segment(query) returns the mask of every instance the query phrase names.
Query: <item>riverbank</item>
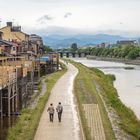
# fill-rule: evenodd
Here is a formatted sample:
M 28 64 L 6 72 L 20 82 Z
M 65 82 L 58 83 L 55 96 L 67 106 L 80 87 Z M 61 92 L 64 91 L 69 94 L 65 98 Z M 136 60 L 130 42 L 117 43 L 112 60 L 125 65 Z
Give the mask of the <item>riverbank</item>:
M 87 56 L 87 59 L 99 60 L 106 61 L 117 62 L 121 62 L 122 63 L 136 65 L 140 65 L 140 60 L 131 60 L 119 58 L 115 58 L 103 57 L 91 56 Z
M 49 97 L 51 91 L 54 85 L 57 81 L 66 71 L 66 68 L 63 64 L 62 66 L 62 70 L 51 74 L 46 76 L 45 81 L 47 85 L 47 90 L 45 94 L 39 100 L 35 109 L 23 109 L 20 116 L 19 117 L 17 121 L 16 125 L 9 130 L 8 138 L 6 139 L 11 140 L 32 140 L 34 137 L 36 130 L 38 126 L 39 121 L 43 111 L 46 103 Z
M 113 135 L 112 134 L 112 138 L 107 134 L 110 134 L 108 130 L 108 128 L 111 132 L 113 130 L 106 126 L 108 124 L 109 127 L 109 122 L 107 124 L 108 115 L 107 117 L 104 116 L 106 113 L 105 109 L 100 97 L 98 97 L 98 94 L 100 94 L 104 101 L 109 111 L 107 115 L 112 114 L 110 115 L 112 119 L 112 123 L 115 124 L 113 128 L 114 132 L 115 133 L 116 133 L 115 137 L 118 136 L 118 138 L 129 140 L 135 140 L 139 139 L 140 135 L 140 122 L 135 115 L 132 110 L 128 108 L 122 103 L 118 97 L 116 89 L 113 86 L 113 77 L 109 75 L 106 75 L 102 72 L 97 69 L 91 68 L 89 68 L 85 66 L 75 62 L 71 62 L 78 68 L 81 73 L 77 79 L 76 77 L 75 87 L 75 91 L 79 105 L 79 108 L 83 126 L 85 134 L 86 135 L 88 135 L 88 128 L 86 123 L 86 119 L 84 117 L 84 113 L 82 107 L 83 102 L 88 102 L 92 100 L 96 103 L 96 102 L 100 104 L 101 104 L 100 110 L 102 115 L 103 123 L 106 132 L 105 133 L 108 140 L 113 139 Z M 98 85 L 98 89 L 100 89 L 100 91 L 97 95 L 97 87 L 95 91 L 96 84 Z M 81 86 L 81 83 L 87 87 L 83 89 L 83 86 Z M 83 94 L 87 93 L 86 94 L 86 95 Z
M 78 63 L 71 61 L 72 64 L 78 68 L 79 72 L 75 80 L 74 88 L 74 92 L 76 96 L 81 119 L 84 132 L 86 140 L 99 139 L 105 140 L 103 139 L 110 140 L 115 140 L 114 132 L 113 131 L 109 120 L 102 101 L 101 100 L 97 92 L 96 87 L 93 83 L 93 72 L 88 68 Z M 98 114 L 96 111 L 98 110 L 96 107 L 96 105 L 99 109 L 99 110 Z M 85 108 L 89 109 L 89 111 L 86 111 Z M 99 123 L 98 117 L 99 118 L 101 119 Z M 93 107 L 93 108 L 90 107 L 94 106 Z M 105 137 L 103 136 L 104 134 L 105 136 Z M 91 115 L 88 115 L 89 114 Z

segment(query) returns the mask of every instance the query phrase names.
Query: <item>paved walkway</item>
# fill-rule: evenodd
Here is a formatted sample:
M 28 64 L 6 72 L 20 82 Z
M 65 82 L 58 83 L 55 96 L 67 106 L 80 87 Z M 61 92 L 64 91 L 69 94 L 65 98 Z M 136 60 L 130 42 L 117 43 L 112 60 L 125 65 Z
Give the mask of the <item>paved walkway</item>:
M 82 136 L 81 129 L 79 122 L 78 113 L 77 115 L 76 107 L 72 91 L 73 91 L 73 82 L 75 77 L 78 72 L 77 68 L 70 64 L 68 64 L 68 70 L 58 81 L 54 87 L 45 108 L 40 121 L 39 124 L 34 140 L 82 140 Z M 55 112 L 54 122 L 49 122 L 49 116 L 47 110 L 48 107 L 50 103 L 53 103 L 55 107 L 57 106 L 58 102 L 62 102 L 63 107 L 64 109 L 61 123 L 59 123 L 57 117 L 57 113 Z

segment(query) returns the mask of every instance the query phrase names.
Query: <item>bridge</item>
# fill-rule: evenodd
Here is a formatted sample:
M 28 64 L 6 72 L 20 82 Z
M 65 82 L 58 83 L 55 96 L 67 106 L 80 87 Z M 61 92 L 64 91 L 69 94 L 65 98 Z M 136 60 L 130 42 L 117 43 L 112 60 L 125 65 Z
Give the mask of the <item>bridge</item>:
M 70 57 L 76 58 L 74 57 L 87 57 L 85 56 L 90 55 L 90 52 L 78 52 L 64 51 L 59 51 L 59 53 L 58 51 L 59 55 L 61 58 L 65 57 L 69 58 Z

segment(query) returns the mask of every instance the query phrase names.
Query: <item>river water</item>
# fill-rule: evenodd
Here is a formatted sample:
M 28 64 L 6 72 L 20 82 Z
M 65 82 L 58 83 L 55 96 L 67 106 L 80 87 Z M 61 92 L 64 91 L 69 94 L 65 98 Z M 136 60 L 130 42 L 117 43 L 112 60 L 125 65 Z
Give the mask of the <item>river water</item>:
M 113 62 L 104 61 L 90 60 L 83 58 L 75 58 L 72 60 L 74 60 L 83 64 L 89 67 L 96 67 L 103 71 L 104 73 L 109 74 L 114 74 L 116 78 L 116 80 L 114 83 L 114 85 L 118 92 L 118 94 L 122 102 L 128 107 L 129 107 L 135 112 L 136 116 L 140 119 L 140 66 L 132 65 L 128 65 L 123 63 Z M 132 66 L 135 69 L 127 70 L 123 68 L 128 66 Z
M 15 125 L 17 117 L 18 116 L 5 117 L 7 116 L 0 118 L 0 140 L 6 140 L 7 138 L 8 129 L 14 125 Z

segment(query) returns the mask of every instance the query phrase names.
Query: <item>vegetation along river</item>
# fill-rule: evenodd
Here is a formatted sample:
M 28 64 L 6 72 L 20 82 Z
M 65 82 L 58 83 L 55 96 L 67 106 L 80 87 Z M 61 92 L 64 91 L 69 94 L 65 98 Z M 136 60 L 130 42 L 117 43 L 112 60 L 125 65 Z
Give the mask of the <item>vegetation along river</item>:
M 136 116 L 140 119 L 140 66 L 133 65 L 129 65 L 122 63 L 112 62 L 104 61 L 90 60 L 83 58 L 76 58 L 72 59 L 83 64 L 89 67 L 94 67 L 98 68 L 104 72 L 104 73 L 109 74 L 114 74 L 116 78 L 114 85 L 118 92 L 118 94 L 120 98 L 125 105 L 129 107 L 135 112 Z M 124 69 L 127 67 L 134 67 L 134 69 Z

